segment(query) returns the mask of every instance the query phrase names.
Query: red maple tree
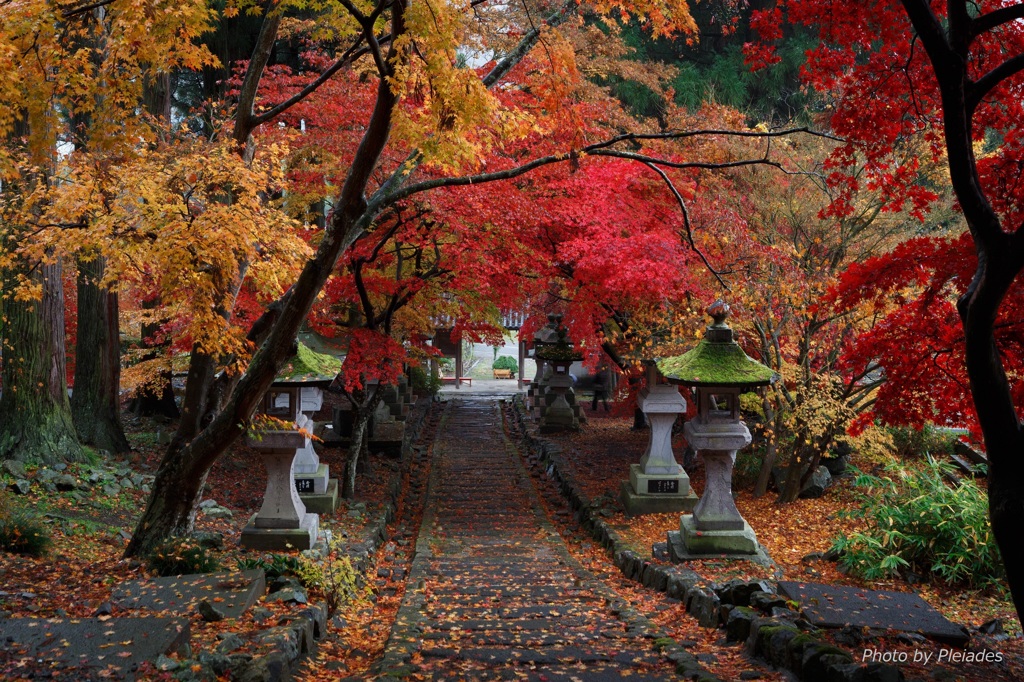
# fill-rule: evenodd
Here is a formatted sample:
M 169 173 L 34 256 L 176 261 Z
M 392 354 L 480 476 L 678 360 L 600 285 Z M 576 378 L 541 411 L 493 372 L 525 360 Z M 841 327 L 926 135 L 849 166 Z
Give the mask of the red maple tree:
M 934 194 L 916 183 L 919 165 L 912 160 L 897 165 L 892 154 L 917 136 L 925 140 L 933 157 L 947 162 L 952 186 L 969 230 L 969 237 L 952 245 L 975 255 L 973 270 L 934 300 L 934 305 L 947 306 L 954 300 L 962 331 L 964 365 L 977 420 L 989 457 L 989 502 L 993 531 L 1000 548 L 1018 615 L 1024 616 L 1024 547 L 1019 542 L 1019 528 L 1024 519 L 1024 434 L 1021 424 L 1018 396 L 1005 359 L 1016 349 L 1007 346 L 1007 329 L 1017 329 L 1013 298 L 1024 263 L 1023 186 L 1020 169 L 1024 160 L 1020 123 L 1024 114 L 1019 94 L 1024 70 L 1024 4 L 1017 2 L 972 2 L 953 0 L 943 3 L 915 0 L 826 3 L 815 0 L 790 0 L 758 14 L 754 24 L 766 41 L 778 40 L 784 19 L 818 31 L 822 43 L 809 53 L 804 71 L 809 83 L 835 97 L 830 119 L 833 129 L 848 140 L 833 157 L 833 180 L 854 190 L 859 183 L 843 171 L 864 158 L 868 171 L 863 181 L 886 192 L 893 207 L 908 205 L 921 212 Z M 774 60 L 772 44 L 749 45 L 748 55 L 756 64 Z M 845 210 L 840 199 L 835 210 Z

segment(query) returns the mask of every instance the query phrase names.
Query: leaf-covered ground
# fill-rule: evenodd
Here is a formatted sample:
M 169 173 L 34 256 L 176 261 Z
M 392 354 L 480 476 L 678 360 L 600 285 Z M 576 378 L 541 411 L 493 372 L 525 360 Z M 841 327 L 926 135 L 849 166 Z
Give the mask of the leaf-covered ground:
M 100 487 L 89 488 L 85 499 L 76 499 L 70 492 L 48 492 L 35 481 L 28 495 L 7 497 L 14 510 L 26 510 L 44 522 L 54 541 L 46 557 L 37 558 L 0 551 L 0 617 L 101 617 L 169 615 L 147 610 L 136 612 L 110 605 L 112 587 L 122 582 L 155 576 L 143 560 L 125 560 L 121 556 L 148 495 L 139 488 L 124 489 L 114 496 L 104 494 Z M 196 530 L 223 533 L 225 548 L 214 553 L 224 570 L 237 570 L 239 561 L 268 554 L 244 550 L 237 544 L 243 527 L 261 505 L 267 477 L 258 453 L 238 443 L 211 471 L 203 498 L 212 500 L 234 512 L 231 519 L 212 519 L 200 511 L 197 517 Z M 329 528 L 341 542 L 362 540 L 365 526 L 384 502 L 386 483 L 398 465 L 394 459 L 374 455 L 367 471 L 358 476 L 356 500 L 343 501 L 334 515 L 321 515 L 321 528 Z M 252 636 L 302 604 L 263 601 L 256 605 L 270 610 L 257 619 L 252 609 L 238 618 L 209 623 L 195 612 L 188 614 L 192 635 L 193 657 L 218 645 L 218 635 L 233 632 L 247 642 L 243 652 L 256 655 L 262 651 Z M 97 466 L 154 475 L 162 450 L 156 443 L 157 424 L 148 420 L 129 420 L 129 438 L 134 448 L 126 460 L 102 461 Z M 0 679 L 25 679 L 38 673 L 23 661 L 4 661 L 0 655 Z M 343 470 L 344 450 L 317 446 L 322 461 L 330 464 L 333 477 Z M 84 482 L 88 469 L 73 464 L 66 471 Z M 366 607 L 362 604 L 352 604 L 350 611 Z M 319 598 L 314 589 L 309 599 Z M 36 472 L 29 466 L 30 478 Z
M 882 590 L 915 591 L 950 620 L 973 629 L 994 618 L 1000 618 L 1011 638 L 1001 641 L 972 631 L 972 649 L 986 649 L 1001 654 L 1003 662 L 999 664 L 950 663 L 942 666 L 949 679 L 978 680 L 1024 680 L 1024 639 L 1012 605 L 1007 594 L 959 590 L 937 583 L 910 585 L 901 580 L 866 582 L 841 571 L 836 563 L 816 557 L 828 550 L 837 534 L 856 530 L 858 522 L 845 517 L 840 513 L 855 503 L 850 478 L 839 478 L 820 499 L 801 499 L 784 507 L 777 504 L 774 489 L 758 500 L 752 496 L 752 484 L 734 486 L 737 506 L 783 574 L 781 579 L 856 586 Z M 578 433 L 556 437 L 567 445 L 562 455 L 584 493 L 592 500 L 603 497 L 615 511 L 606 519 L 637 552 L 650 558 L 653 543 L 665 543 L 667 531 L 679 530 L 679 514 L 654 514 L 628 518 L 617 503 L 620 481 L 627 478 L 629 465 L 639 461 L 647 442 L 648 432 L 631 430 L 632 419 L 616 411 L 591 413 L 588 404 L 589 423 Z M 749 561 L 704 560 L 687 564 L 709 580 L 773 578 L 773 571 Z M 859 658 L 866 648 L 907 653 L 912 662 L 915 648 L 936 652 L 929 666 L 904 666 L 907 676 L 930 676 L 936 667 L 934 661 L 942 647 L 934 644 L 910 644 L 888 637 L 855 644 L 839 643 Z M 698 496 L 703 488 L 703 470 L 699 463 L 690 474 L 691 483 Z M 735 478 L 751 477 L 750 466 L 740 455 Z M 678 461 L 686 445 L 679 435 L 672 442 Z M 687 623 L 682 613 L 668 615 L 666 623 Z M 715 641 L 718 634 L 708 630 L 700 638 Z M 698 631 L 681 624 L 680 629 L 691 634 Z
M 52 532 L 54 544 L 47 558 L 37 559 L 0 552 L 0 611 L 9 616 L 54 617 L 85 617 L 109 611 L 112 616 L 132 614 L 107 606 L 114 584 L 152 575 L 142 562 L 121 560 L 121 554 L 146 497 L 140 489 L 124 490 L 114 497 L 94 491 L 83 501 L 66 492 L 45 492 L 36 485 L 27 496 L 11 496 L 12 504 L 38 514 Z M 907 585 L 899 581 L 866 584 L 840 572 L 834 562 L 804 558 L 827 550 L 836 534 L 849 529 L 850 521 L 838 514 L 854 502 L 848 481 L 841 481 L 821 498 L 778 507 L 773 494 L 753 500 L 747 486 L 739 488 L 736 503 L 787 578 L 895 590 L 915 590 L 951 620 L 973 627 L 999 616 L 1012 637 L 1004 642 L 975 634 L 973 649 L 986 648 L 1005 657 L 1003 664 L 943 664 L 945 679 L 1010 681 L 1024 679 L 1024 647 L 1011 605 L 1006 596 L 958 591 L 938 584 Z M 370 665 L 382 654 L 402 595 L 420 513 L 412 502 L 418 493 L 406 479 L 403 503 L 409 505 L 388 528 L 392 539 L 377 551 L 370 573 L 371 591 L 366 598 L 340 611 L 316 655 L 302 671 L 303 679 L 335 680 L 346 677 L 365 680 Z M 785 678 L 746 658 L 741 647 L 725 643 L 721 631 L 700 628 L 681 605 L 623 578 L 600 545 L 576 534 L 570 524 L 562 532 L 574 557 L 678 640 L 685 642 L 723 679 L 756 669 L 767 681 Z M 629 430 L 629 418 L 599 412 L 579 434 L 559 437 L 568 445 L 564 455 L 589 497 L 616 496 L 629 464 L 639 460 L 648 434 Z M 255 555 L 236 546 L 241 529 L 261 502 L 266 476 L 255 452 L 239 445 L 211 471 L 206 496 L 233 511 L 233 519 L 212 519 L 200 513 L 197 528 L 224 533 L 227 547 L 217 554 L 225 568 L 234 568 L 240 558 Z M 398 463 L 388 458 L 373 457 L 370 472 L 359 476 L 359 497 L 322 522 L 338 536 L 357 539 L 384 496 L 385 483 Z M 246 638 L 292 609 L 291 605 L 267 603 L 272 615 L 258 621 L 250 615 L 210 624 L 195 615 L 190 616 L 195 653 L 215 647 L 218 635 L 230 631 Z M 678 528 L 678 514 L 654 515 L 628 519 L 619 511 L 608 519 L 637 551 L 649 557 L 652 544 L 665 541 L 665 532 Z M 121 466 L 147 475 L 155 472 L 161 450 L 155 443 L 156 424 L 146 421 L 133 422 L 131 439 L 136 449 Z M 749 562 L 703 561 L 691 567 L 709 579 L 771 577 L 770 571 Z M 924 646 L 937 654 L 940 647 L 908 643 L 889 637 L 842 645 L 859 657 L 864 647 L 912 655 Z M 344 451 L 320 446 L 321 458 L 340 474 Z M 908 677 L 931 678 L 937 666 L 905 665 Z M 0 666 L 0 679 L 25 679 L 30 671 Z M 704 484 L 699 466 L 690 479 L 698 494 Z M 552 508 L 552 517 L 564 521 L 569 516 Z M 258 647 L 250 642 L 243 651 L 258 654 Z

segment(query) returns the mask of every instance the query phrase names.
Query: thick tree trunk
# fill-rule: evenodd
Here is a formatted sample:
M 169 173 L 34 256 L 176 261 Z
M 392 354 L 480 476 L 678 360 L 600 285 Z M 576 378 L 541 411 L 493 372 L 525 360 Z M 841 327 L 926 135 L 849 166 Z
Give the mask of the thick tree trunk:
M 785 504 L 793 502 L 798 498 L 801 490 L 801 483 L 804 477 L 804 473 L 808 470 L 808 463 L 812 456 L 807 450 L 807 448 L 798 448 L 791 459 L 786 472 L 785 482 L 777 500 L 778 504 Z
M 83 460 L 84 453 L 77 439 L 72 421 L 67 393 L 62 270 L 59 261 L 52 264 L 39 264 L 33 277 L 42 287 L 42 300 L 16 300 L 14 294 L 15 272 L 6 272 L 4 278 L 2 344 L 3 351 L 2 392 L 0 399 L 0 458 L 49 463 Z
M 97 257 L 88 261 L 80 260 L 78 264 L 78 332 L 75 357 L 74 387 L 70 402 L 71 412 L 75 429 L 81 442 L 114 453 L 127 452 L 130 448 L 122 427 L 120 416 L 120 347 L 118 317 L 118 294 L 101 284 L 106 266 L 105 258 Z
M 1020 530 L 1024 523 L 1024 436 L 995 339 L 994 327 L 1000 303 L 1021 270 L 1020 264 L 1009 261 L 1010 249 L 1005 249 L 995 258 L 982 249 L 979 253 L 978 270 L 968 290 L 960 300 L 958 306 L 965 335 L 965 355 L 972 396 L 982 431 L 989 462 L 988 490 L 991 525 L 1004 564 L 1006 579 L 1018 616 L 1024 615 L 1024 545 L 1020 541 Z

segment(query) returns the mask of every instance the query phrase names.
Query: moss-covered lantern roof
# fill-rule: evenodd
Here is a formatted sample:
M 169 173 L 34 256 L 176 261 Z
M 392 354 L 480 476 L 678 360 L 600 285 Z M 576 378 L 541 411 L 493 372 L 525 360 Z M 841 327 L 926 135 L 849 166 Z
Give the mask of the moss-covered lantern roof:
M 312 385 L 317 386 L 327 386 L 334 380 L 341 368 L 341 360 L 330 355 L 315 352 L 304 344 L 298 342 L 296 354 L 287 360 L 274 380 L 274 384 L 278 386 Z
M 750 358 L 734 340 L 731 329 L 724 322 L 729 313 L 729 306 L 719 299 L 706 310 L 715 321 L 707 328 L 704 337 L 695 348 L 681 355 L 657 360 L 657 369 L 670 383 L 692 386 L 716 386 L 750 388 L 767 385 L 775 382 L 780 377 L 768 367 Z
M 554 330 L 554 340 L 547 343 L 537 345 L 534 356 L 540 360 L 559 363 L 579 361 L 583 359 L 583 354 L 576 350 L 573 343 L 568 339 L 568 329 L 561 323 L 562 315 L 555 315 L 554 319 L 557 326 Z

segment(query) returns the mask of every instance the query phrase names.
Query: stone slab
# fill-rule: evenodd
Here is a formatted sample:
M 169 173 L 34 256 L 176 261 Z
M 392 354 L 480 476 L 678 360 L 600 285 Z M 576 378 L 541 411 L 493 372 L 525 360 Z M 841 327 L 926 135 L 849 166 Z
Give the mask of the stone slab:
M 959 646 L 966 645 L 969 639 L 968 631 L 947 619 L 915 593 L 873 590 L 851 587 L 811 583 L 785 581 L 779 583 L 780 594 L 800 603 L 803 615 L 813 624 L 822 627 L 843 627 L 847 625 L 918 633 L 935 640 Z
M 620 497 L 626 513 L 630 517 L 640 515 L 658 513 L 672 513 L 691 512 L 696 505 L 698 500 L 697 496 L 691 491 L 688 495 L 660 494 L 640 494 L 634 491 L 632 486 L 628 480 L 622 480 L 620 490 Z
M 634 491 L 639 494 L 670 495 L 686 496 L 691 494 L 689 478 L 680 465 L 675 465 L 676 473 L 665 473 L 651 474 L 645 473 L 640 464 L 630 464 L 629 481 Z
M 315 493 L 307 494 L 300 493 L 300 497 L 308 512 L 318 514 L 329 514 L 333 513 L 337 510 L 339 502 L 339 483 L 337 479 L 329 479 L 324 493 L 318 494 Z
M 101 679 L 133 680 L 138 666 L 145 661 L 153 661 L 161 654 L 178 652 L 190 656 L 190 624 L 188 618 L 133 617 L 127 618 L 46 619 L 26 618 L 0 618 L 0 641 L 4 642 L 4 656 L 11 660 L 26 657 L 31 670 L 44 666 L 55 673 L 68 673 L 59 678 L 84 680 Z
M 306 513 L 299 528 L 271 528 L 257 527 L 255 523 L 256 515 L 253 516 L 243 530 L 241 536 L 240 545 L 248 549 L 279 551 L 302 550 L 311 549 L 316 542 L 318 535 L 319 518 L 316 514 Z
M 297 491 L 304 502 L 306 494 L 319 495 L 326 494 L 330 479 L 329 476 L 329 465 L 320 462 L 314 472 L 302 472 L 298 471 L 298 464 L 293 475 Z M 307 511 L 316 512 L 316 510 L 309 509 L 307 504 Z
M 701 529 L 697 527 L 697 522 L 694 515 L 685 515 L 680 517 L 680 532 L 682 541 L 689 553 L 696 554 L 718 553 L 725 554 L 755 554 L 759 546 L 754 532 L 747 522 L 742 520 L 742 529 Z
M 254 604 L 266 591 L 265 573 L 259 569 L 254 570 L 187 575 L 128 581 L 117 585 L 112 591 L 112 603 L 120 609 L 140 609 L 186 616 L 192 613 L 200 601 L 207 600 L 229 618 L 237 618 Z
M 753 562 L 766 567 L 773 567 L 774 563 L 763 546 L 758 543 L 756 552 L 749 554 L 703 552 L 699 553 L 691 551 L 683 542 L 680 531 L 670 531 L 667 535 L 670 560 L 674 563 L 683 563 L 691 561 L 714 559 L 729 560 L 744 560 Z

